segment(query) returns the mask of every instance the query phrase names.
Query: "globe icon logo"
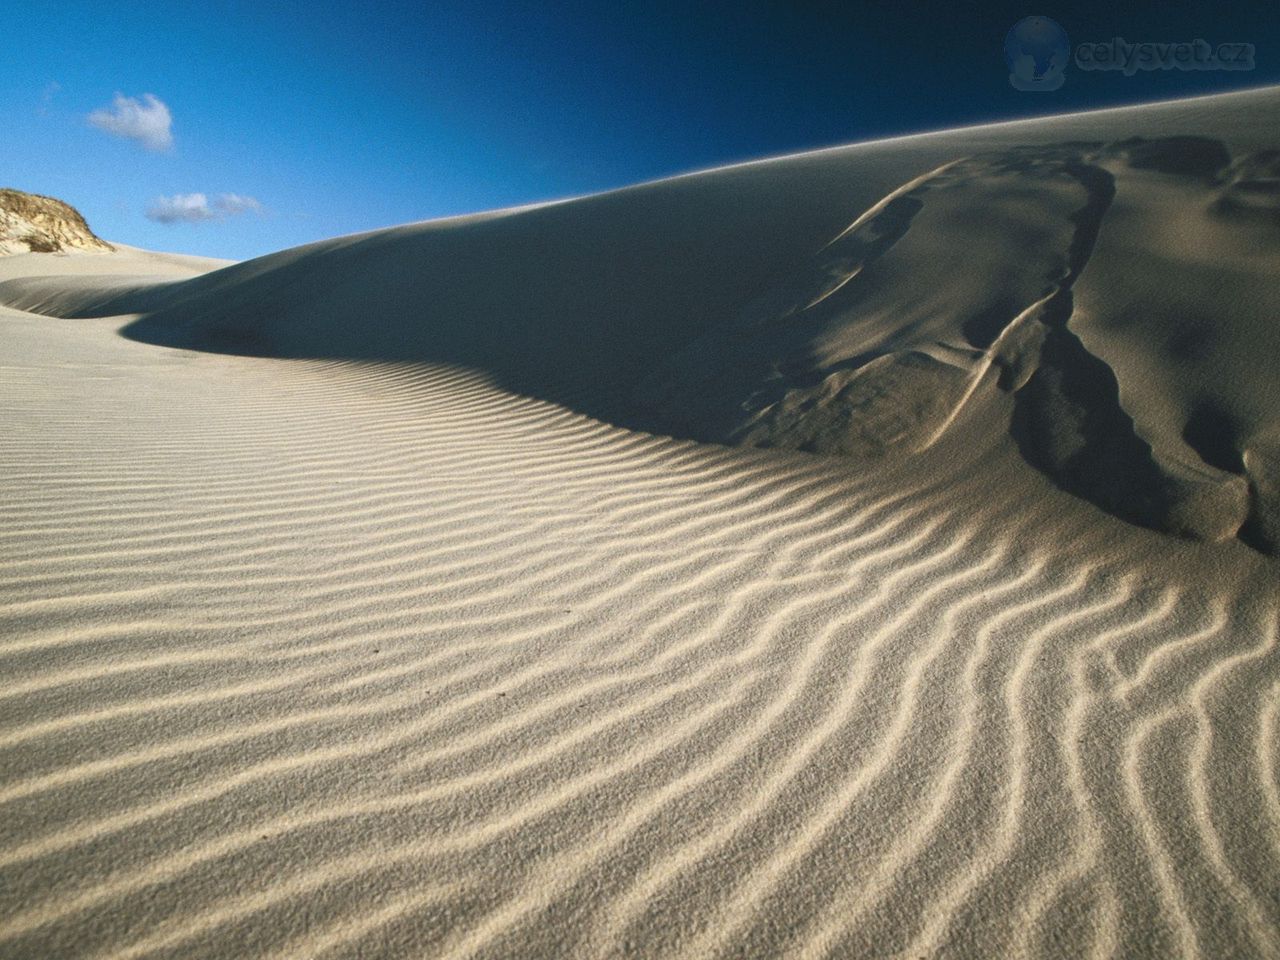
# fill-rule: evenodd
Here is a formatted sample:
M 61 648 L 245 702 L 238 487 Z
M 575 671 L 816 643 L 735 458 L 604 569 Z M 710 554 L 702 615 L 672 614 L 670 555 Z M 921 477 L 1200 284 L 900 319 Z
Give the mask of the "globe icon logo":
M 1011 28 L 1005 38 L 1004 55 L 1010 71 L 1009 80 L 1014 88 L 1026 91 L 1052 91 L 1060 88 L 1064 82 L 1064 73 L 1070 54 L 1068 37 L 1062 27 L 1052 19 L 1041 16 L 1023 18 Z

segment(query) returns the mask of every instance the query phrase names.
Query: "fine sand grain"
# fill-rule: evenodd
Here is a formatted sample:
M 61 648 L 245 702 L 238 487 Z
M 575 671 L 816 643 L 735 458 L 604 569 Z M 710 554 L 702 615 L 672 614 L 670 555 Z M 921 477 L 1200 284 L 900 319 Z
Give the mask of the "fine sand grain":
M 0 957 L 1280 957 L 1280 485 L 1277 178 L 1265 151 L 1280 144 L 1280 93 L 1268 91 L 930 135 L 733 167 L 570 202 L 348 237 L 232 266 L 133 250 L 0 259 Z

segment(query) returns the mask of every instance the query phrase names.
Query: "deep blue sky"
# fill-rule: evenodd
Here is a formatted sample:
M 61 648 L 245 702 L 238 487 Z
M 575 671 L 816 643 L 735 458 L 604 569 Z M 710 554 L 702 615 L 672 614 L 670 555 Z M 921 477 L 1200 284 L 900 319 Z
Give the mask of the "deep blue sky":
M 36 0 L 7 11 L 0 64 L 0 184 L 57 196 L 77 205 L 103 237 L 151 248 L 241 258 L 339 234 L 409 221 L 590 192 L 733 161 L 969 123 L 1168 98 L 1280 82 L 1280 19 L 1272 2 L 1220 8 L 1208 3 L 987 3 L 979 13 L 957 4 L 783 3 L 518 3 L 493 0 L 283 4 L 265 2 L 135 3 Z M 1086 73 L 1069 66 L 1064 87 L 1050 94 L 1014 91 L 1002 55 L 1003 36 L 1014 22 L 1033 13 L 1057 19 L 1072 40 L 1243 41 L 1255 44 L 1257 67 L 1251 72 Z M 159 151 L 89 125 L 88 114 L 111 105 L 116 92 L 134 99 L 153 93 L 171 112 L 173 146 Z M 160 224 L 143 215 L 157 197 L 205 193 L 212 219 Z M 264 211 L 222 215 L 215 208 L 220 194 L 257 198 Z

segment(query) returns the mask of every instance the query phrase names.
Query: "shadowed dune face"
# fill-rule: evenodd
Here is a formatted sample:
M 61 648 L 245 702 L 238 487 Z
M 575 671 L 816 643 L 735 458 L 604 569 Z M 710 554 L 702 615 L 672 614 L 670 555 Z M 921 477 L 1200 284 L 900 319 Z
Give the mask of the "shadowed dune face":
M 1280 313 L 1280 221 L 1239 220 L 1219 202 L 1257 162 L 1239 159 L 1230 179 L 1222 177 L 1233 159 L 1222 142 L 1206 138 L 1173 137 L 1017 149 L 955 161 L 902 187 L 824 247 L 804 271 L 663 365 L 640 390 L 641 405 L 659 411 L 656 421 L 708 439 L 873 457 L 918 454 L 973 411 L 1005 418 L 1027 459 L 1065 488 L 1132 522 L 1181 535 L 1218 541 L 1243 531 L 1247 541 L 1272 550 L 1274 504 L 1242 464 L 1251 437 L 1269 437 L 1280 423 L 1280 410 L 1265 370 L 1280 359 L 1274 316 Z M 1192 344 L 1170 371 L 1155 375 L 1170 340 Z M 1163 291 L 1134 311 L 1131 290 L 1142 283 Z M 1086 293 L 1087 311 L 1076 311 L 1076 284 Z M 1108 226 L 1119 196 L 1119 225 Z M 1004 392 L 1006 414 L 992 400 Z M 1169 218 L 1184 228 L 1170 237 Z

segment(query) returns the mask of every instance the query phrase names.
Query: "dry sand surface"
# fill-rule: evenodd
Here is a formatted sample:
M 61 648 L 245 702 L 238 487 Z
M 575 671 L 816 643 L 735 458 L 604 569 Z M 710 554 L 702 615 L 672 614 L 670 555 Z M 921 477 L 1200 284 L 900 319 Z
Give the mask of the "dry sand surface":
M 235 265 L 130 250 L 0 257 L 0 957 L 1280 957 L 1280 91 L 1272 90 L 931 134 L 725 168 L 592 197 L 337 239 Z

